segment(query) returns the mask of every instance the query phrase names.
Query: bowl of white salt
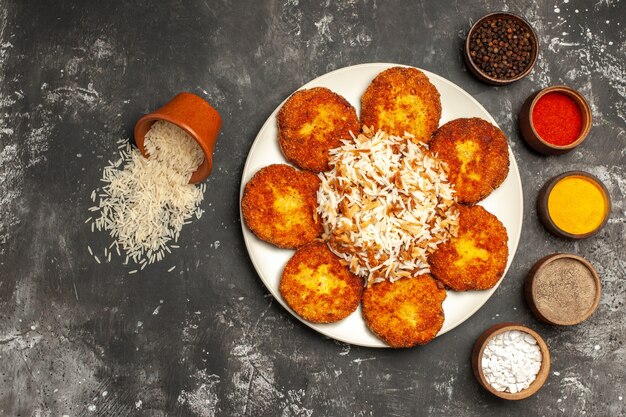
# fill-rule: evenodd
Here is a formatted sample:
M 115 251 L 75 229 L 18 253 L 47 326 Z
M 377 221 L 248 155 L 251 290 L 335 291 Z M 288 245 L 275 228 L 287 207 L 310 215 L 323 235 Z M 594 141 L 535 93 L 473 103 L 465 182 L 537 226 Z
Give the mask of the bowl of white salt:
M 544 384 L 548 376 L 550 367 L 550 357 L 549 350 L 544 340 L 534 331 L 522 325 L 507 322 L 495 325 L 486 330 L 477 340 L 472 350 L 472 365 L 473 371 L 480 384 L 488 391 L 497 397 L 509 400 L 519 400 L 527 398 L 536 393 Z

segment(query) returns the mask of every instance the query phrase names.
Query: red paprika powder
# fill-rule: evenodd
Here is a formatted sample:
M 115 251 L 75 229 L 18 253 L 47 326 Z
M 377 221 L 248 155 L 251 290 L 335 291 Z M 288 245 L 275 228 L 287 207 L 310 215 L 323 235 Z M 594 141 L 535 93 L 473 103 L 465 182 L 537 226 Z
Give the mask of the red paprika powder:
M 580 109 L 576 102 L 566 94 L 559 92 L 549 92 L 541 97 L 535 105 L 532 114 L 532 122 L 537 133 L 543 140 L 553 145 L 562 146 L 568 145 L 572 143 L 579 137 L 582 130 L 583 115 Z

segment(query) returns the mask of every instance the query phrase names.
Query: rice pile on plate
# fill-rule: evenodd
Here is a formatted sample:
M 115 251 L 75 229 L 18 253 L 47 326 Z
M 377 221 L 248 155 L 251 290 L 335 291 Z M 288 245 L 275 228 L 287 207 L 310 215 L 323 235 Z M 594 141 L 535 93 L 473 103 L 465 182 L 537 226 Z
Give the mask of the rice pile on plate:
M 430 272 L 426 256 L 458 232 L 458 211 L 454 208 L 455 200 L 454 186 L 447 179 L 447 165 L 429 154 L 427 145 L 414 139 L 414 135 L 392 136 L 380 131 L 375 134 L 367 128 L 364 132 L 351 141 L 343 141 L 343 146 L 331 150 L 330 171 L 319 174 L 322 182 L 317 195 L 319 213 L 323 219 L 325 235 L 331 250 L 346 261 L 353 273 L 367 278 L 367 284 L 388 280 L 392 282 L 398 279 Z

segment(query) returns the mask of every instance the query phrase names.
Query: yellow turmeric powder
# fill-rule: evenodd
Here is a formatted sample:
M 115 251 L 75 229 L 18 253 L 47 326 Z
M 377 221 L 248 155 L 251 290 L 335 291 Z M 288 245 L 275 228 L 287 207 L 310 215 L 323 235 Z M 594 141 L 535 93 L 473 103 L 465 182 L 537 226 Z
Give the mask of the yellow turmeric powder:
M 586 177 L 573 175 L 561 179 L 552 189 L 548 197 L 548 212 L 552 220 L 558 228 L 571 234 L 585 234 L 594 231 L 602 224 L 607 213 L 607 199 L 601 187 L 592 180 Z

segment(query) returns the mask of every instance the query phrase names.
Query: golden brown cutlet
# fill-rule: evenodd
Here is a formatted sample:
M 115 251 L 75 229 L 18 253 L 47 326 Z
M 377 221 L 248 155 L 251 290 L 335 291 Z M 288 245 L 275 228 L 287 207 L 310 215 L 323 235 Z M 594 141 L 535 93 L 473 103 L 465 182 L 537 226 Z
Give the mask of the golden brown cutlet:
M 439 128 L 434 134 L 430 144 L 430 151 L 437 155 L 437 157 L 447 163 L 450 171 L 449 180 L 455 184 L 456 195 L 459 202 L 465 204 L 473 204 L 485 198 L 504 181 L 508 174 L 509 168 L 509 157 L 507 139 L 502 131 L 485 120 L 478 118 L 454 119 Z
M 431 273 L 447 287 L 455 291 L 482 290 L 492 288 L 503 275 L 508 257 L 508 236 L 505 228 L 498 218 L 480 206 L 465 206 L 459 205 L 459 228 L 457 237 L 452 237 L 449 241 L 438 246 L 435 252 L 430 255 L 428 260 L 431 268 Z
M 363 280 L 350 272 L 348 268 L 340 263 L 339 258 L 330 251 L 325 243 L 316 243 L 299 248 L 287 264 L 283 273 L 279 288 L 282 296 L 290 307 L 303 318 L 314 323 L 329 323 L 338 321 L 343 319 L 355 311 L 360 301 L 363 289 Z
M 317 213 L 317 192 L 320 182 L 319 178 L 311 172 L 298 170 L 285 164 L 275 164 L 263 168 L 256 173 L 250 181 L 246 184 L 241 204 L 243 217 L 246 224 L 255 235 L 261 239 L 282 248 L 296 248 L 311 242 L 320 236 L 323 230 L 321 221 Z
M 362 307 L 363 317 L 370 330 L 390 346 L 394 348 L 404 348 L 427 343 L 435 337 L 443 325 L 444 315 L 442 304 L 446 297 L 446 291 L 429 273 L 415 277 L 403 278 L 394 282 L 385 281 L 371 285 L 365 290 L 362 300 Z
M 278 113 L 279 141 L 280 148 L 287 160 L 300 168 L 316 172 L 321 172 L 329 169 L 329 150 L 341 146 L 341 139 L 350 139 L 352 131 L 356 136 L 360 131 L 360 126 L 356 111 L 346 99 L 326 88 L 319 87 L 310 89 L 297 91 L 287 100 Z
M 427 143 L 438 126 L 442 110 L 439 93 L 423 72 L 414 68 L 394 67 L 384 71 L 377 75 L 367 89 L 362 98 L 361 122 L 362 126 L 373 127 L 374 131 L 382 130 L 391 135 L 402 136 L 407 132 L 414 135 L 417 140 Z

